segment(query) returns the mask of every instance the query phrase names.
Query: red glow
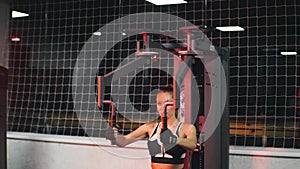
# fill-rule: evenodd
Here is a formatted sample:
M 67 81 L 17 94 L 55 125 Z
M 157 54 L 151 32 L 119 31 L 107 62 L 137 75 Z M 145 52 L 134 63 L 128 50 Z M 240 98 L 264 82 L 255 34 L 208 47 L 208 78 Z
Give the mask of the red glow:
M 20 37 L 16 36 L 11 36 L 11 41 L 15 42 L 19 42 L 20 41 Z

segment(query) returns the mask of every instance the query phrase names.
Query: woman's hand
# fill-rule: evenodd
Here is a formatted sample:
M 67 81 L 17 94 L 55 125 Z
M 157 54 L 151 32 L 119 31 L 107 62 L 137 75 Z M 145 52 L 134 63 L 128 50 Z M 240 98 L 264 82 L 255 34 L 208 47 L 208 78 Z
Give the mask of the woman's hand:
M 113 128 L 109 126 L 108 128 L 107 126 L 106 134 L 105 135 L 106 139 L 111 140 L 111 142 L 113 145 L 116 144 L 116 138 L 118 133 L 118 129 L 114 127 Z
M 164 145 L 167 151 L 168 150 L 172 148 L 176 145 L 177 141 L 177 136 L 172 133 L 171 130 L 167 129 L 168 130 L 162 131 L 162 133 L 160 135 L 160 140 Z

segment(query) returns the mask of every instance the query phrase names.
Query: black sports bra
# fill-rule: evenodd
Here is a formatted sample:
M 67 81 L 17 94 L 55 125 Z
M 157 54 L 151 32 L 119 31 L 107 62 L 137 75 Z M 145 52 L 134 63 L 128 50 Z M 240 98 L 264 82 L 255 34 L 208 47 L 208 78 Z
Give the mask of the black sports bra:
M 160 141 L 157 136 L 157 132 L 159 124 L 158 122 L 152 134 L 149 138 L 147 143 L 149 152 L 151 156 L 151 162 L 159 163 L 178 164 L 183 164 L 184 162 L 186 150 L 181 147 L 182 146 L 177 145 L 168 150 L 166 150 L 162 147 L 162 143 Z M 181 121 L 177 126 L 176 131 L 176 136 L 179 136 L 179 131 L 182 125 Z

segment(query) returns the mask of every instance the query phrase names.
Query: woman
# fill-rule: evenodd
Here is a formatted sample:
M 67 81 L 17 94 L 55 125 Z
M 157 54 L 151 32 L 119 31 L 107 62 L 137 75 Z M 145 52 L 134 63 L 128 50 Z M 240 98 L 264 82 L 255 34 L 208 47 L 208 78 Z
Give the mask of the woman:
M 122 147 L 141 139 L 148 137 L 148 146 L 149 152 L 151 156 L 151 165 L 152 169 L 182 169 L 184 166 L 184 162 L 185 154 L 186 150 L 195 150 L 197 142 L 196 135 L 196 131 L 195 127 L 191 124 L 184 124 L 178 121 L 175 109 L 171 106 L 167 106 L 167 130 L 162 131 L 162 122 L 150 122 L 143 125 L 127 135 L 117 135 L 117 130 L 115 127 L 112 135 L 106 137 L 110 139 L 117 145 Z M 158 114 L 162 117 L 164 116 L 164 103 L 173 101 L 173 91 L 171 87 L 167 87 L 160 90 L 157 94 L 156 101 Z

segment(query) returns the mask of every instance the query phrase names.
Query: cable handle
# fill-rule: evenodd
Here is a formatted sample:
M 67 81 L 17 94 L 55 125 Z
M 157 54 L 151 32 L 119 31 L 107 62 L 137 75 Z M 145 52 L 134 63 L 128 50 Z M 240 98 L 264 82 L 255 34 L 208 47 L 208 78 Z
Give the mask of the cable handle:
M 109 117 L 108 118 L 109 122 L 109 126 L 113 129 L 115 127 L 116 127 L 115 111 L 115 106 L 113 102 L 109 100 L 103 100 L 103 104 L 108 104 L 111 108 L 111 112 Z M 115 140 L 111 140 L 111 145 L 116 145 L 116 141 Z
M 169 106 L 173 106 L 174 104 L 174 102 L 172 101 L 168 101 L 164 103 L 164 114 L 161 121 L 162 121 L 162 132 L 167 130 L 168 129 L 167 126 L 167 107 Z
M 109 100 L 105 100 L 104 99 L 103 104 L 109 104 L 111 108 L 111 112 L 109 118 L 109 126 L 111 127 L 115 127 L 116 124 L 114 116 L 115 116 L 115 107 L 113 102 Z

